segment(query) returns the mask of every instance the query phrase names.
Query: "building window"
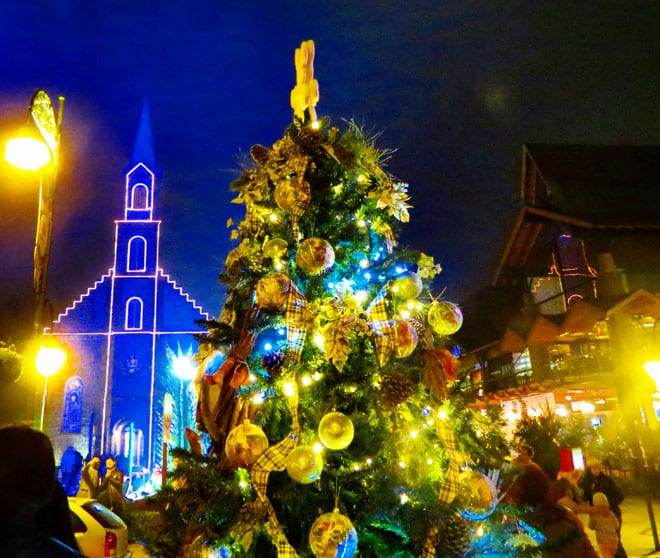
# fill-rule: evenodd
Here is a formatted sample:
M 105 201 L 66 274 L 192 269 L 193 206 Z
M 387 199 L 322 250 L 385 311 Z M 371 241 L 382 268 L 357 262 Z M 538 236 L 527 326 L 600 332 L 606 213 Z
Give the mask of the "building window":
M 147 186 L 141 183 L 133 186 L 131 194 L 131 209 L 149 209 L 149 192 Z
M 82 392 L 83 384 L 81 377 L 71 377 L 66 381 L 64 392 L 63 413 L 61 431 L 63 433 L 81 433 Z
M 125 321 L 125 330 L 141 330 L 143 325 L 143 301 L 137 297 L 132 297 L 126 302 Z
M 112 428 L 111 441 L 111 452 L 114 456 L 121 457 L 127 460 L 132 466 L 137 467 L 141 466 L 144 455 L 144 434 L 142 430 L 135 427 L 134 423 L 127 420 L 118 420 Z
M 139 236 L 135 236 L 130 239 L 128 243 L 128 265 L 127 267 L 128 271 L 142 272 L 146 270 L 146 238 Z

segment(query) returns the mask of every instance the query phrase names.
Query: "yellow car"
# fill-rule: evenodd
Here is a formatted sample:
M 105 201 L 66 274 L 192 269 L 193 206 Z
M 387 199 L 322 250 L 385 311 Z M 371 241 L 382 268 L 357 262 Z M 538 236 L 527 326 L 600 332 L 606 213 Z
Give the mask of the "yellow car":
M 92 499 L 75 497 L 69 497 L 68 499 L 73 529 L 80 551 L 88 558 L 131 558 L 131 553 L 128 546 L 128 528 L 121 518 L 97 501 Z

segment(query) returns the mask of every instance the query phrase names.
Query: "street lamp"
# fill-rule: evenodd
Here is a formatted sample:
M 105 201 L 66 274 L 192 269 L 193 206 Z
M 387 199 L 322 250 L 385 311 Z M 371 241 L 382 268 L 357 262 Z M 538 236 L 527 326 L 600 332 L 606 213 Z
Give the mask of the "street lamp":
M 41 409 L 39 428 L 43 432 L 44 419 L 48 386 L 48 378 L 59 371 L 62 367 L 66 358 L 66 354 L 62 349 L 55 347 L 48 347 L 42 345 L 39 350 L 36 356 L 36 368 L 38 373 L 44 377 L 44 386 Z
M 58 168 L 58 155 L 64 99 L 63 95 L 58 97 L 59 103 L 57 118 L 50 99 L 45 91 L 37 90 L 32 97 L 29 108 L 29 114 L 39 133 L 39 140 L 32 137 L 22 137 L 9 140 L 6 145 L 5 158 L 12 165 L 25 170 L 40 170 L 40 183 L 39 206 L 34 251 L 34 265 L 33 288 L 37 298 L 33 326 L 36 336 L 40 337 L 43 332 L 43 318 L 46 301 L 46 293 L 52 234 L 53 204 Z
M 186 411 L 184 408 L 184 383 L 191 381 L 194 377 L 197 371 L 195 364 L 193 363 L 191 351 L 187 354 L 183 354 L 179 346 L 178 354 L 171 356 L 171 364 L 173 373 L 179 380 L 179 424 L 180 442 L 181 447 L 185 447 L 185 441 Z

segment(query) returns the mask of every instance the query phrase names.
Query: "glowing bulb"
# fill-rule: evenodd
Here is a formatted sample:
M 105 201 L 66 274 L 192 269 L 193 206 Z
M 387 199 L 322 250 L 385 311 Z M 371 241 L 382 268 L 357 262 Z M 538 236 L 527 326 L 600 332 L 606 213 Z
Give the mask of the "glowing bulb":
M 249 379 L 250 383 L 254 383 L 256 380 L 256 376 L 254 374 L 250 373 L 249 375 Z
M 414 430 L 410 432 L 410 434 L 411 438 L 416 439 L 418 436 L 418 431 L 416 430 Z
M 445 409 L 441 409 L 438 413 L 438 418 L 442 420 L 446 420 L 448 417 L 447 413 Z
M 312 376 L 312 377 L 315 381 L 319 381 L 322 377 L 322 375 L 321 373 L 317 371 Z
M 361 228 L 366 228 L 367 224 L 365 220 L 363 219 L 361 219 L 357 221 L 357 226 Z
M 306 375 L 305 375 L 301 377 L 301 381 L 302 385 L 306 387 L 312 384 L 312 379 L 310 376 Z
M 265 351 L 271 351 L 273 347 L 271 343 L 267 342 L 265 343 L 264 343 L 263 347 Z
M 323 451 L 324 447 L 321 442 L 317 442 L 313 445 L 312 451 L 316 454 L 321 454 Z
M 401 310 L 399 314 L 402 319 L 408 319 L 411 317 L 411 313 L 407 310 Z
M 399 463 L 399 467 L 402 469 L 404 469 L 406 466 L 405 462 L 401 461 Z
M 359 472 L 361 469 L 359 465 L 357 464 L 353 466 L 355 467 L 353 468 L 355 472 Z
M 289 397 L 295 395 L 295 386 L 292 382 L 288 381 L 284 383 L 283 388 L 284 394 Z
M 320 349 L 323 350 L 324 348 L 324 337 L 322 333 L 318 331 L 317 330 L 314 334 L 313 339 L 314 344 Z
M 274 223 L 275 223 L 278 221 L 278 217 L 277 214 L 273 213 L 272 212 L 269 216 L 269 220 Z
M 366 462 L 367 465 L 371 465 L 373 462 L 372 458 L 367 458 L 365 462 Z
M 257 405 L 258 405 L 262 404 L 265 400 L 265 395 L 262 393 L 256 393 L 252 398 L 252 402 Z
M 248 484 L 246 481 L 241 481 L 243 480 L 239 481 L 239 486 L 242 490 L 243 489 L 247 488 Z
M 403 493 L 400 497 L 401 504 L 404 504 L 408 502 L 409 498 L 407 494 Z
M 310 127 L 315 130 L 321 129 L 320 128 L 321 126 L 321 122 L 318 120 L 313 120 L 315 121 L 311 122 Z
M 360 260 L 359 263 L 360 268 L 365 269 L 366 269 L 369 267 L 370 263 L 368 259 L 366 258 L 364 258 Z
M 430 465 L 434 464 L 433 463 L 433 459 L 429 458 L 427 460 L 427 464 Z
M 358 304 L 362 304 L 367 300 L 368 296 L 368 295 L 367 291 L 361 290 L 356 292 L 355 293 L 355 298 L 358 303 Z
M 482 537 L 484 534 L 484 530 L 483 526 L 480 525 L 476 530 L 475 532 L 478 537 Z
M 360 174 L 357 176 L 357 180 L 359 183 L 363 183 L 366 179 L 365 175 L 364 174 Z

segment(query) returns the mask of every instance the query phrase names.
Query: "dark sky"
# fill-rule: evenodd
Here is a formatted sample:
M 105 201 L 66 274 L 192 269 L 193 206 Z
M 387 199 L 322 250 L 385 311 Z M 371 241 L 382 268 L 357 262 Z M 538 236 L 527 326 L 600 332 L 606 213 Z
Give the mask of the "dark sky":
M 378 146 L 396 149 L 387 169 L 409 185 L 414 209 L 402 242 L 431 254 L 444 266 L 438 288 L 447 288 L 445 297 L 456 301 L 489 281 L 515 215 L 522 143 L 660 144 L 660 4 L 657 0 L 504 2 L 495 0 L 363 1 L 298 2 L 273 0 L 117 1 L 8 0 L 0 4 L 0 141 L 25 120 L 29 99 L 36 88 L 45 89 L 53 99 L 65 95 L 62 156 L 57 195 L 49 294 L 60 311 L 112 266 L 114 219 L 122 216 L 123 173 L 131 155 L 143 99 L 149 99 L 156 160 L 163 172 L 159 203 L 162 224 L 161 264 L 209 313 L 217 315 L 223 298 L 217 279 L 230 245 L 226 219 L 240 217 L 242 206 L 229 205 L 229 185 L 252 143 L 273 144 L 292 120 L 288 94 L 295 81 L 293 52 L 303 39 L 316 40 L 315 75 L 321 85 L 318 112 L 340 125 L 342 118 L 354 118 L 372 133 L 380 133 Z M 0 162 L 0 340 L 31 324 L 31 251 L 37 211 L 36 178 L 11 171 Z

